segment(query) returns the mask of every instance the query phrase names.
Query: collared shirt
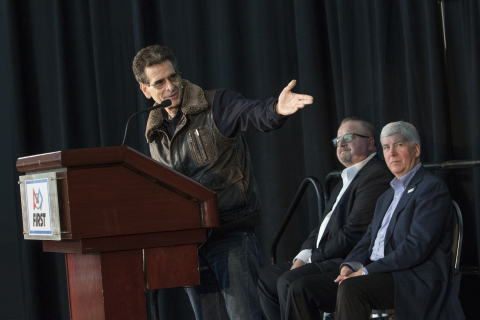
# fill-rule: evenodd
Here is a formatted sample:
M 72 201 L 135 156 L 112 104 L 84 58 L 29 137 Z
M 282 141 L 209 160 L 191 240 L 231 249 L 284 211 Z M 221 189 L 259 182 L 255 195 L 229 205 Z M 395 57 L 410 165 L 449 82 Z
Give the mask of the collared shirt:
M 326 215 L 319 229 L 319 232 L 317 238 L 316 247 L 318 248 L 320 242 L 324 234 L 329 221 L 337 205 L 345 192 L 357 174 L 366 164 L 370 159 L 376 155 L 376 152 L 374 152 L 365 159 L 358 163 L 347 168 L 343 170 L 341 176 L 343 181 L 343 185 L 330 212 Z M 311 262 L 310 258 L 312 249 L 304 249 L 294 258 L 294 262 L 297 259 L 301 259 L 302 261 L 306 261 Z
M 370 259 L 372 261 L 376 261 L 380 259 L 384 258 L 385 240 L 386 233 L 390 222 L 394 212 L 400 200 L 403 195 L 405 190 L 413 177 L 422 165 L 421 162 L 411 170 L 399 179 L 395 178 L 391 181 L 390 185 L 394 190 L 394 197 L 384 217 L 380 228 L 378 232 L 372 249 L 372 253 Z M 364 267 L 363 268 L 364 274 L 368 274 L 368 270 Z
M 394 197 L 385 215 L 380 228 L 377 234 L 374 244 L 372 254 L 370 259 L 373 261 L 376 261 L 384 257 L 385 239 L 386 232 L 394 212 L 406 188 L 413 177 L 420 167 L 422 163 L 419 163 L 411 170 L 399 179 L 395 178 L 391 181 L 390 185 L 394 190 Z

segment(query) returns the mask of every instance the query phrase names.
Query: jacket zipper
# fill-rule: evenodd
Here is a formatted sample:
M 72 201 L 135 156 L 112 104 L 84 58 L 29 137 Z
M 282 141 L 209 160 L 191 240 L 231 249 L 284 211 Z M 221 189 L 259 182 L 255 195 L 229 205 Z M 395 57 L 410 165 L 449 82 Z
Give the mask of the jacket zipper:
M 198 154 L 196 148 L 197 150 L 196 142 L 195 144 L 193 137 L 192 139 L 192 135 L 190 132 L 189 137 L 189 139 L 192 146 L 193 151 L 198 163 L 200 164 L 201 163 L 200 158 Z
M 199 133 L 198 129 L 195 130 L 196 135 L 197 145 L 198 145 L 199 153 L 201 154 L 203 162 L 205 162 L 207 159 L 207 155 L 206 155 L 204 147 L 201 139 Z

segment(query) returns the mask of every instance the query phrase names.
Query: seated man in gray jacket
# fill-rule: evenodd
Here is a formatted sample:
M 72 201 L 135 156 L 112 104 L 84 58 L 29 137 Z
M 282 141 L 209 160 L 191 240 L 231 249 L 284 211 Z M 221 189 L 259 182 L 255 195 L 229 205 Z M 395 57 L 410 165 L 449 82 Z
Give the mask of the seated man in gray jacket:
M 301 252 L 294 258 L 294 262 L 288 261 L 261 269 L 258 285 L 258 291 L 263 312 L 267 319 L 284 319 L 287 294 L 291 282 L 305 276 L 338 270 L 344 259 L 366 232 L 368 226 L 372 219 L 376 200 L 384 192 L 389 188 L 389 182 L 393 176 L 385 164 L 376 154 L 373 125 L 365 121 L 352 117 L 343 120 L 338 130 L 338 136 L 333 141 L 339 161 L 347 168 L 342 171 L 342 181 L 337 184 L 326 207 L 322 221 L 311 233 L 307 240 L 303 243 Z

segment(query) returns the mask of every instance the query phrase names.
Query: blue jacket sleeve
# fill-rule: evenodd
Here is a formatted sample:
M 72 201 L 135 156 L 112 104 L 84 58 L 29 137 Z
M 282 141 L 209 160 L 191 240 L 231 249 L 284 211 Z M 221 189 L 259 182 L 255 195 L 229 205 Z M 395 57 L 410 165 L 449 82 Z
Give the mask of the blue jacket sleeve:
M 215 123 L 220 132 L 227 137 L 232 139 L 238 131 L 255 132 L 266 132 L 280 128 L 289 117 L 278 115 L 275 111 L 275 106 L 278 99 L 270 98 L 264 101 L 246 99 L 241 94 L 228 89 L 219 89 L 215 95 L 213 103 L 213 114 Z

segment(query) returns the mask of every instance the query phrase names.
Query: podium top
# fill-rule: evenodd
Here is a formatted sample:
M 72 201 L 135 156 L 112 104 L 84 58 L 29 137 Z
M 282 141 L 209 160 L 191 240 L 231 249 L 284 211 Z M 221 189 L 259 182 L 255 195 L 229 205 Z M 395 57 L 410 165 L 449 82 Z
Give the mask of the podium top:
M 19 158 L 16 163 L 17 171 L 29 174 L 50 171 L 65 171 L 70 174 L 67 180 L 69 185 L 70 206 L 72 207 L 74 198 L 83 199 L 88 195 L 83 189 L 75 194 L 77 185 L 89 187 L 89 181 L 80 181 L 87 172 L 103 172 L 113 167 L 123 167 L 145 178 L 145 181 L 151 181 L 185 198 L 200 204 L 205 227 L 213 227 L 218 226 L 218 213 L 216 193 L 193 180 L 126 146 L 109 147 L 78 149 L 65 150 Z M 116 184 L 130 183 L 122 180 Z M 75 180 L 79 182 L 74 185 Z
M 127 146 L 116 146 L 114 147 L 102 147 L 96 148 L 74 149 L 65 150 L 41 154 L 18 158 L 16 164 L 17 170 L 20 172 L 30 173 L 40 171 L 48 171 L 63 168 L 67 168 L 115 164 L 128 163 L 139 158 L 144 158 L 151 161 L 156 162 L 133 149 Z

